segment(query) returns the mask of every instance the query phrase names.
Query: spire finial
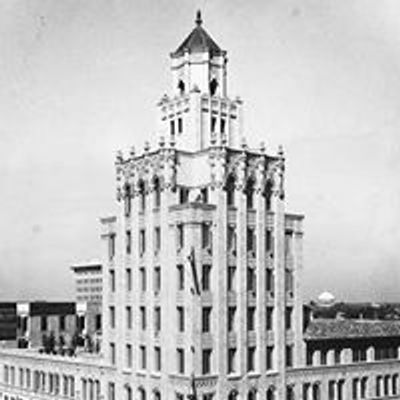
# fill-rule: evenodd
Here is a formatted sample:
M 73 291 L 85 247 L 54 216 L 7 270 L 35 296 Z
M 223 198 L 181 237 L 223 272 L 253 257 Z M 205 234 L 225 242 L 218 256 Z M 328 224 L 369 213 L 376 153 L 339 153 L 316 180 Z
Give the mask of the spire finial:
M 199 10 L 197 10 L 195 23 L 196 23 L 197 26 L 201 26 L 203 21 L 202 20 L 201 11 Z

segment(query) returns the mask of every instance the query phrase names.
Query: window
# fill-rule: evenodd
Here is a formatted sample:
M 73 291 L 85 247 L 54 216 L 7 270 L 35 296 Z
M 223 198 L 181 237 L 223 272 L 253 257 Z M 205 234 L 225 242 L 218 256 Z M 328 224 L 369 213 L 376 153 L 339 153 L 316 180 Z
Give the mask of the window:
M 115 255 L 115 234 L 110 234 L 108 237 L 108 252 L 110 262 L 113 259 Z
M 273 369 L 273 346 L 267 346 L 266 351 L 266 369 L 269 370 Z
M 292 328 L 292 320 L 293 308 L 291 307 L 286 307 L 285 314 L 285 329 L 287 330 L 291 330 Z
M 175 135 L 175 122 L 174 120 L 170 120 L 170 133 L 172 136 Z
M 235 322 L 236 307 L 228 307 L 228 332 L 232 332 L 234 330 Z
M 220 123 L 220 131 L 221 133 L 225 133 L 225 129 L 226 121 L 224 118 L 221 118 Z
M 273 295 L 274 289 L 274 283 L 273 270 L 272 270 L 268 268 L 266 270 L 266 290 L 267 292 L 271 292 Z
M 216 117 L 212 116 L 211 119 L 211 132 L 214 133 L 215 131 L 217 121 Z
M 128 230 L 126 232 L 126 252 L 127 254 L 131 254 L 131 232 L 132 231 Z
M 186 204 L 188 202 L 189 194 L 189 189 L 185 187 L 180 187 L 179 192 L 179 204 Z
M 210 321 L 211 311 L 211 307 L 203 307 L 202 310 L 202 331 L 203 333 L 210 332 Z
M 161 329 L 161 308 L 158 306 L 154 308 L 154 329 L 157 334 Z
M 285 359 L 287 368 L 288 367 L 292 367 L 293 365 L 293 347 L 292 345 L 288 345 L 287 347 L 286 345 L 286 352 L 285 350 L 286 360 Z
M 204 264 L 202 267 L 202 290 L 205 291 L 209 291 L 210 289 L 210 283 L 211 269 L 211 265 L 207 264 Z
M 246 188 L 246 195 L 247 205 L 247 209 L 253 209 L 254 207 L 254 182 L 251 178 L 247 183 Z
M 202 223 L 201 228 L 201 234 L 202 248 L 205 249 L 209 248 L 211 245 L 211 228 L 209 223 Z
M 392 393 L 393 395 L 397 395 L 398 393 L 398 380 L 399 382 L 398 375 L 396 374 L 392 376 Z M 363 395 L 360 397 L 364 398 L 366 397 L 365 395 L 366 389 L 367 379 L 365 376 L 362 380 L 362 390 L 364 386 L 365 388 L 364 393 L 364 397 Z M 363 389 L 362 392 L 363 394 Z
M 321 357 L 320 359 L 321 365 L 327 365 L 327 351 L 328 350 L 324 349 L 322 351 L 321 349 L 320 357 Z
M 61 315 L 60 317 L 59 315 L 59 329 L 62 331 L 66 330 L 65 329 L 65 315 Z
M 229 175 L 228 179 L 227 177 L 226 188 L 227 203 L 228 207 L 233 207 L 235 204 L 235 179 L 233 175 Z
M 108 387 L 108 400 L 115 400 L 115 384 L 113 382 L 109 382 Z
M 229 348 L 228 351 L 228 373 L 234 373 L 236 370 L 236 348 Z
M 266 310 L 266 330 L 268 331 L 272 330 L 273 326 L 273 307 L 267 307 Z
M 116 354 L 115 343 L 110 343 L 109 347 L 110 351 L 110 361 L 112 365 L 115 365 L 116 361 Z
M 161 234 L 160 227 L 156 227 L 154 231 L 154 250 L 155 254 L 158 254 L 161 248 Z
M 161 371 L 161 348 L 159 347 L 155 347 L 154 350 L 155 362 L 154 360 L 155 370 L 157 371 Z
M 293 282 L 293 271 L 290 269 L 285 269 L 285 291 L 291 295 L 293 295 L 293 289 L 294 291 Z
M 178 320 L 178 331 L 180 332 L 184 332 L 185 328 L 185 327 L 184 308 L 182 306 L 178 306 L 177 308 Z
M 132 289 L 132 272 L 130 268 L 127 268 L 126 271 L 126 290 L 130 292 Z
M 153 181 L 154 197 L 154 206 L 155 208 L 159 208 L 161 203 L 161 191 L 160 182 L 158 178 L 159 177 L 155 177 Z
M 127 329 L 132 329 L 132 311 L 131 306 L 127 306 L 126 309 L 126 325 Z
M 247 251 L 250 252 L 255 253 L 256 249 L 256 245 L 255 232 L 254 228 L 247 228 Z
M 255 292 L 256 290 L 256 275 L 255 268 L 251 267 L 248 267 L 247 270 L 247 290 Z
M 335 349 L 334 352 L 334 363 L 336 364 L 340 364 L 341 360 L 341 350 L 339 349 Z
M 179 250 L 181 250 L 184 246 L 184 228 L 183 224 L 178 224 L 177 227 L 177 245 Z
M 115 292 L 115 270 L 109 270 L 110 282 L 110 290 L 111 292 Z
M 109 309 L 110 326 L 113 330 L 115 327 L 116 322 L 115 317 L 115 308 L 114 306 L 110 306 Z
M 203 349 L 202 352 L 202 374 L 209 374 L 211 370 L 211 358 L 212 350 L 210 349 Z
M 140 345 L 142 346 L 139 346 L 139 365 L 141 369 L 146 369 L 146 348 L 144 345 Z
M 287 386 L 286 391 L 286 399 L 289 400 L 294 400 L 295 398 L 294 391 L 294 387 L 292 385 L 288 385 L 290 386 Z
M 146 272 L 144 267 L 140 267 L 139 272 L 140 277 L 139 275 L 140 290 L 142 291 L 146 291 Z
M 185 85 L 183 81 L 181 80 L 179 80 L 178 87 L 179 91 L 181 95 L 185 92 Z
M 267 229 L 266 232 L 266 251 L 268 252 L 272 251 L 273 247 L 272 233 L 271 230 Z
M 144 229 L 140 229 L 139 234 L 139 253 L 141 257 L 145 252 L 146 247 L 145 238 L 145 231 Z
M 227 288 L 228 291 L 235 291 L 236 287 L 236 266 L 228 266 Z
M 213 96 L 216 94 L 217 89 L 218 85 L 218 81 L 214 78 L 212 78 L 209 85 L 210 95 Z
M 178 280 L 177 278 L 178 284 L 178 290 L 184 290 L 185 282 L 184 270 L 184 266 L 180 264 L 178 265 L 177 266 L 177 270 Z
M 180 348 L 178 348 L 177 351 L 177 365 L 178 373 L 179 373 L 183 374 L 185 371 L 185 358 L 184 349 Z
M 129 344 L 127 344 L 126 347 L 126 367 L 128 368 L 132 368 L 132 346 Z
M 234 226 L 228 226 L 227 233 L 227 245 L 228 251 L 234 252 L 235 250 L 236 252 L 236 230 Z
M 47 331 L 47 318 L 46 316 L 42 316 L 40 317 L 40 321 L 41 331 L 44 332 L 42 331 Z
M 144 330 L 146 329 L 146 308 L 143 306 L 141 306 L 140 309 L 140 319 L 141 329 Z
M 141 181 L 138 183 L 139 193 L 139 210 L 140 212 L 144 212 L 146 208 L 146 199 L 145 194 L 146 196 L 145 189 L 145 185 L 143 181 Z
M 160 292 L 161 288 L 161 270 L 159 266 L 156 266 L 154 269 L 154 292 L 156 293 Z
M 178 133 L 182 133 L 183 131 L 183 126 L 182 119 L 180 116 L 178 119 Z
M 256 348 L 253 346 L 247 348 L 247 371 L 250 372 L 255 370 L 255 356 Z
M 247 314 L 247 330 L 250 331 L 254 331 L 255 329 L 255 307 L 248 307 Z

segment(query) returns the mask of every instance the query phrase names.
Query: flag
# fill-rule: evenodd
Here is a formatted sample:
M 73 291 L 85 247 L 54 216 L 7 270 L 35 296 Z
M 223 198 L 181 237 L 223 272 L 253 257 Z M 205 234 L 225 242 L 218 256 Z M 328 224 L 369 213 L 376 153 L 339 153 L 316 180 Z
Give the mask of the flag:
M 195 260 L 194 247 L 192 247 L 190 254 L 188 257 L 188 259 L 191 269 L 193 285 L 193 290 L 195 294 L 199 295 L 201 294 L 199 281 L 197 273 L 196 265 Z

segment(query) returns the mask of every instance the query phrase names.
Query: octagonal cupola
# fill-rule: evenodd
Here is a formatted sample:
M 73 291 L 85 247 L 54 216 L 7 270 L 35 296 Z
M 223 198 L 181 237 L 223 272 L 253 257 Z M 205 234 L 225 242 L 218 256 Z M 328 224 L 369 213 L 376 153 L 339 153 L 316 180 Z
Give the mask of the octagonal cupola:
M 170 54 L 171 59 L 172 81 L 172 91 L 174 95 L 179 95 L 184 94 L 194 89 L 198 90 L 202 93 L 224 97 L 227 95 L 226 90 L 226 64 L 227 62 L 226 51 L 222 50 L 219 46 L 203 27 L 201 12 L 197 11 L 194 28 L 191 32 L 175 51 Z

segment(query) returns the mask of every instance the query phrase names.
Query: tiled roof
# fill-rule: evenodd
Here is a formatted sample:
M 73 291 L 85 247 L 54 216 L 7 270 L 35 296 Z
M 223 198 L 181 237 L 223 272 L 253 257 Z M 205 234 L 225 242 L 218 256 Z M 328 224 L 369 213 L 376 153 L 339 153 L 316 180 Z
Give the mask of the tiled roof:
M 304 336 L 305 340 L 338 339 L 374 338 L 377 337 L 393 337 L 400 336 L 400 321 L 396 320 L 353 320 L 345 319 L 341 320 L 333 319 L 315 319 L 309 323 Z
M 201 16 L 198 11 L 196 22 L 196 26 L 189 35 L 171 56 L 176 57 L 183 55 L 185 51 L 189 51 L 191 53 L 209 51 L 213 55 L 219 55 L 223 53 L 223 51 L 216 43 L 207 32 L 203 29 Z

